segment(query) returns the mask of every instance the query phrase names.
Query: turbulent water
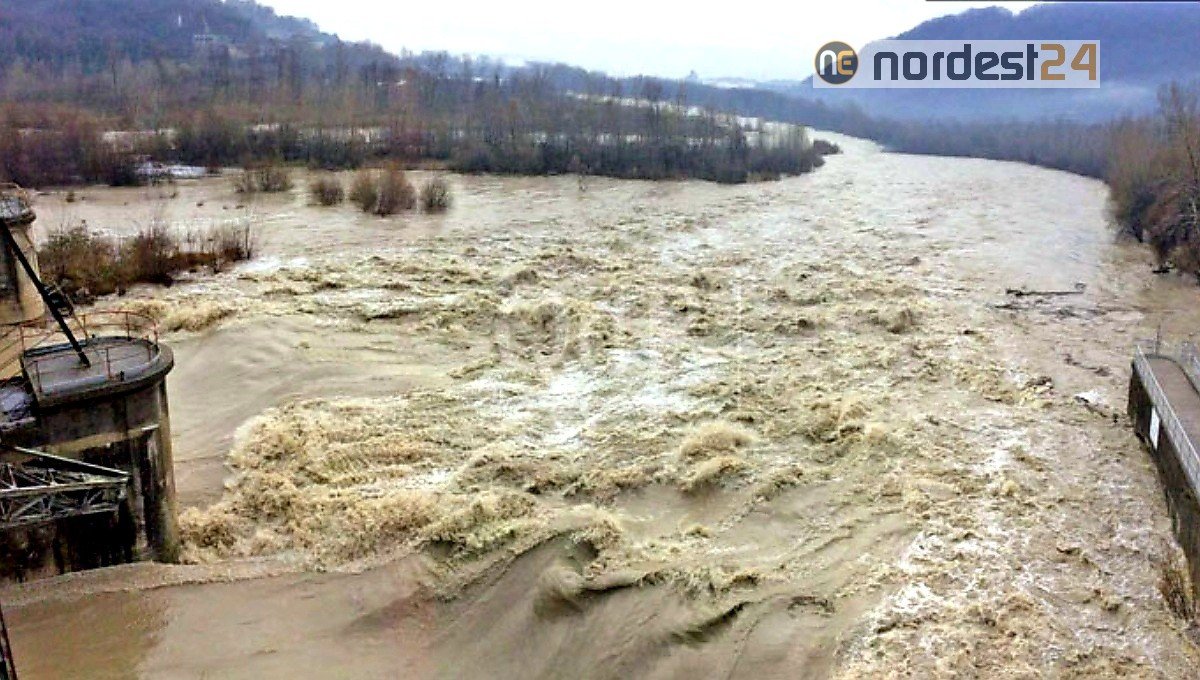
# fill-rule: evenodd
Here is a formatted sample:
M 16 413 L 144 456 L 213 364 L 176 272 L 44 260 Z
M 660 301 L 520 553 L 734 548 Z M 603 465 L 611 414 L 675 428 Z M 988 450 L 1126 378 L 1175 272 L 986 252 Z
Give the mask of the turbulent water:
M 1200 660 L 1187 625 L 1169 611 L 1158 589 L 1162 563 L 1177 556 L 1154 471 L 1122 415 L 1131 341 L 1142 335 L 1191 332 L 1200 316 L 1194 283 L 1152 276 L 1146 252 L 1115 240 L 1104 216 L 1105 189 L 1095 181 L 1014 164 L 885 154 L 857 140 L 839 139 L 847 151 L 807 177 L 739 187 L 566 178 L 452 178 L 457 204 L 446 215 L 382 219 L 306 206 L 303 192 L 243 204 L 220 179 L 160 189 L 86 191 L 75 204 L 47 195 L 37 204 L 44 229 L 77 220 L 117 233 L 159 216 L 186 230 L 216 221 L 250 220 L 261 229 L 261 257 L 235 271 L 118 301 L 159 317 L 179 363 L 169 382 L 187 566 L 135 565 L 7 588 L 3 595 L 22 677 L 1030 677 L 1184 677 Z M 1079 294 L 1011 297 L 1008 287 Z

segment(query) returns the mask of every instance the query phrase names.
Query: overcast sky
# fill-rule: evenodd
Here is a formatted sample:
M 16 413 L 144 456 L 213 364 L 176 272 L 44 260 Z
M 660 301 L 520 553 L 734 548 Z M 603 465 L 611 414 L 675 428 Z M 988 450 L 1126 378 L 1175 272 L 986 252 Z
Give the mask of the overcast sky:
M 445 0 L 394 2 L 375 0 L 259 0 L 283 14 L 305 17 L 346 40 L 370 40 L 392 51 L 445 50 L 455 54 L 490 55 L 515 60 L 558 61 L 620 75 L 647 74 L 683 78 L 693 69 L 703 78 L 726 77 L 798 79 L 808 76 L 816 49 L 827 41 L 840 40 L 859 48 L 868 41 L 893 36 L 929 18 L 993 4 L 986 2 L 928 2 L 924 0 L 795 0 L 787 2 L 693 0 L 689 2 L 658 2 L 651 0 L 568 1 L 564 0 Z M 1032 3 L 1004 3 L 1015 12 Z

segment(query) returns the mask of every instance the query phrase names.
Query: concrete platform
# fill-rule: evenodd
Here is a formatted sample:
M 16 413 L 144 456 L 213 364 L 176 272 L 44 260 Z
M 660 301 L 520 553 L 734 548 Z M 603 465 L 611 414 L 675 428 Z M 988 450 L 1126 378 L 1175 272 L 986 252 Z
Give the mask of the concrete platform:
M 1162 357 L 1148 357 L 1148 364 L 1189 440 L 1193 445 L 1200 442 L 1200 395 L 1179 363 L 1171 359 Z
M 68 401 L 94 397 L 104 393 L 123 391 L 160 378 L 173 367 L 173 358 L 169 349 L 145 339 L 121 337 L 101 338 L 85 340 L 83 350 L 91 364 L 85 367 L 70 345 L 64 344 L 30 350 L 21 359 L 22 368 L 29 381 L 34 401 L 42 407 Z

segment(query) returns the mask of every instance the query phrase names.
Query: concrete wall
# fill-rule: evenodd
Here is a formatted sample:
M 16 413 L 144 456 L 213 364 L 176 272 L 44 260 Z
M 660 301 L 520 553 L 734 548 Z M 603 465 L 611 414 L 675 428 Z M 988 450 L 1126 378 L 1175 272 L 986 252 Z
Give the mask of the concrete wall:
M 0 324 L 9 324 L 22 322 L 42 317 L 45 313 L 44 304 L 32 281 L 13 255 L 4 247 L 0 260 Z M 10 230 L 22 252 L 36 271 L 38 271 L 37 251 L 32 238 L 32 223 L 22 226 L 14 226 Z
M 46 312 L 45 305 L 33 282 L 7 247 L 0 247 L 0 327 L 43 318 Z M 10 232 L 35 271 L 39 271 L 36 248 L 32 236 L 32 223 L 22 226 L 12 226 Z M 19 367 L 16 363 L 22 350 L 19 343 L 13 345 L 6 341 L 0 341 L 0 379 L 12 377 L 19 373 Z
M 1200 517 L 1200 506 L 1183 470 L 1175 445 L 1161 426 L 1155 447 L 1151 434 L 1152 410 L 1153 406 L 1136 370 L 1132 370 L 1129 389 L 1128 402 L 1128 412 L 1136 434 L 1146 447 L 1157 466 L 1160 480 L 1170 511 L 1174 532 L 1187 557 L 1194 596 L 1200 598 Z
M 114 565 L 129 562 L 135 559 L 135 529 L 128 508 L 115 515 L 92 515 L 36 525 L 0 532 L 0 579 L 23 581 L 46 577 L 68 572 Z

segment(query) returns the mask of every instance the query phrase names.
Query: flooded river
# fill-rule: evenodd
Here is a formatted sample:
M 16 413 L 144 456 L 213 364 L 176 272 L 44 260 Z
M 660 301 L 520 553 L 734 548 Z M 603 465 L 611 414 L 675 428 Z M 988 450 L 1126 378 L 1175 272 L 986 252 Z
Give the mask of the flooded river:
M 135 565 L 8 587 L 3 597 L 21 678 L 376 677 L 1185 677 L 1200 661 L 1186 625 L 1169 611 L 1158 591 L 1159 565 L 1176 551 L 1152 464 L 1130 431 L 1123 411 L 1132 341 L 1156 331 L 1183 336 L 1198 327 L 1200 288 L 1183 279 L 1153 276 L 1148 252 L 1113 239 L 1100 182 L 1016 164 L 884 154 L 868 143 L 838 138 L 846 151 L 813 175 L 747 186 L 560 178 L 451 177 L 456 204 L 446 215 L 381 218 L 307 206 L 304 191 L 243 201 L 219 178 L 159 189 L 87 189 L 74 204 L 53 195 L 38 199 L 42 230 L 79 220 L 118 233 L 159 217 L 183 228 L 249 220 L 260 233 L 260 255 L 235 270 L 120 300 L 162 318 L 178 363 L 168 382 L 187 565 Z M 1082 292 L 1052 297 L 1006 295 L 1009 288 Z

